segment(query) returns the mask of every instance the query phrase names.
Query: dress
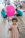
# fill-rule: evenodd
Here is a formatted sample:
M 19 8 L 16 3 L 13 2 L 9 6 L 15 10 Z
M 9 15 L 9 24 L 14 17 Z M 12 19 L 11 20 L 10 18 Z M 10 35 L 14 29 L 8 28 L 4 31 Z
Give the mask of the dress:
M 19 33 L 17 27 L 18 26 L 12 26 L 12 30 L 10 35 L 12 36 L 9 38 L 19 38 Z

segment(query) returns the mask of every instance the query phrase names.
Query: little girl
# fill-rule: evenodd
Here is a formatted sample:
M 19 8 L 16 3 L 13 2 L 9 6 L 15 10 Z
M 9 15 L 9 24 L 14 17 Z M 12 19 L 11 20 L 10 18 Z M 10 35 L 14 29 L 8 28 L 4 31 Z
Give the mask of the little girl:
M 13 18 L 12 21 L 13 23 L 11 27 L 10 25 L 9 31 L 11 31 L 10 38 L 19 38 L 19 30 L 17 26 L 17 18 Z

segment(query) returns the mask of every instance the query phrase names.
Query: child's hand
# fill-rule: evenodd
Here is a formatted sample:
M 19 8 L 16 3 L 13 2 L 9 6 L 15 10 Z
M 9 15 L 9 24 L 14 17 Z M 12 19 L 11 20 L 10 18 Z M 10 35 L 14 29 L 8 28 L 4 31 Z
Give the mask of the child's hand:
M 9 31 L 12 31 L 12 27 L 11 28 L 10 26 Z
M 12 26 L 10 26 L 9 29 L 9 31 L 12 31 Z
M 9 29 L 9 31 L 12 31 L 12 29 Z
M 19 14 L 16 12 L 15 10 L 15 14 Z
M 20 35 L 20 31 L 18 29 L 19 33 Z

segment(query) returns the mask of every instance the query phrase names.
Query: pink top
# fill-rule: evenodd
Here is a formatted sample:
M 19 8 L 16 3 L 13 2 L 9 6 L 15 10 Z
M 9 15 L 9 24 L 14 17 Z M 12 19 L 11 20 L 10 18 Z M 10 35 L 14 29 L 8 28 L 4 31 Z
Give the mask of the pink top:
M 8 17 L 9 16 L 10 18 L 10 16 L 14 16 L 15 12 L 15 10 L 14 6 L 10 5 L 6 7 L 6 12 Z

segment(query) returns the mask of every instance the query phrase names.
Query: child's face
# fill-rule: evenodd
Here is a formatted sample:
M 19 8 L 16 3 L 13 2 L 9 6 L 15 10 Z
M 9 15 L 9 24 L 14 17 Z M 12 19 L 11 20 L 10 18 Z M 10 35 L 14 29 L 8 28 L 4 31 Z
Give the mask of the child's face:
M 16 25 L 16 20 L 13 20 L 13 24 Z

